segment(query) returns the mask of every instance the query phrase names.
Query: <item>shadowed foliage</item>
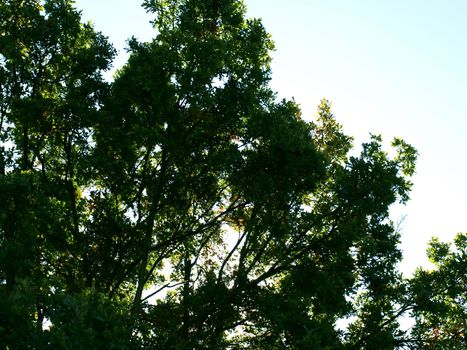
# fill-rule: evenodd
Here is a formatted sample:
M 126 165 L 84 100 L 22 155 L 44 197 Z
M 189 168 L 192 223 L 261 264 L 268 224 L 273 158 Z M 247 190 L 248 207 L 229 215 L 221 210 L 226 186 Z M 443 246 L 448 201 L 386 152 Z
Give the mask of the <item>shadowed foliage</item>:
M 144 43 L 129 39 L 129 61 L 116 73 L 113 82 L 106 82 L 101 74 L 110 68 L 116 52 L 106 38 L 81 19 L 71 0 L 4 0 L 0 5 L 0 341 L 1 349 L 393 349 L 397 348 L 460 349 L 465 342 L 465 235 L 458 235 L 455 251 L 434 240 L 429 254 L 438 266 L 433 272 L 419 270 L 411 280 L 404 280 L 395 267 L 401 258 L 399 234 L 388 215 L 391 204 L 408 201 L 417 152 L 402 139 L 394 139 L 395 156 L 390 158 L 383 149 L 381 136 L 372 135 L 359 154 L 352 152 L 352 138 L 346 135 L 331 112 L 329 101 L 323 100 L 312 123 L 304 120 L 295 101 L 279 100 L 269 86 L 272 40 L 258 19 L 247 19 L 241 0 L 145 0 L 143 6 L 154 15 L 155 39 Z M 411 311 L 416 323 L 412 333 L 400 331 L 399 318 Z M 337 322 L 349 318 L 346 329 L 338 329 Z

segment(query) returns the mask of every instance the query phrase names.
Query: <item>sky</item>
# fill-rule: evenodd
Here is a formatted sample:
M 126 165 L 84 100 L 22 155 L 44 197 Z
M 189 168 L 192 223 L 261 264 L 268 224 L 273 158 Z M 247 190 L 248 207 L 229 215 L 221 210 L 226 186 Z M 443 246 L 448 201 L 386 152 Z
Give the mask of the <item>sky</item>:
M 248 17 L 260 18 L 275 42 L 273 57 L 271 86 L 281 98 L 293 98 L 301 105 L 303 118 L 312 121 L 321 98 L 331 100 L 334 114 L 348 135 L 354 136 L 356 146 L 368 140 L 370 134 L 381 134 L 388 143 L 395 137 L 401 137 L 418 149 L 419 156 L 411 199 L 407 205 L 395 207 L 392 211 L 392 219 L 400 225 L 404 258 L 401 269 L 408 276 L 418 266 L 427 264 L 425 251 L 430 237 L 437 236 L 443 241 L 450 241 L 457 232 L 467 232 L 467 113 L 467 20 L 467 0 L 378 0 L 246 0 Z M 121 53 L 113 65 L 117 68 L 126 62 L 125 41 L 133 35 L 141 41 L 148 41 L 156 34 L 149 22 L 152 18 L 133 0 L 76 0 L 76 7 L 83 11 L 83 19 L 92 21 L 96 29 L 103 32 Z

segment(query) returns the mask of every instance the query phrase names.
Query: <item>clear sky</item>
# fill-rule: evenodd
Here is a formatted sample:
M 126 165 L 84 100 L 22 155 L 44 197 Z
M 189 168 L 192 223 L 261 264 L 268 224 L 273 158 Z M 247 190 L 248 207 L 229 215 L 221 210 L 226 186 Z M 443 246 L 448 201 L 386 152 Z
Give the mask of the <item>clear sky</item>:
M 369 133 L 381 134 L 388 142 L 395 136 L 400 136 L 417 148 L 420 154 L 411 199 L 408 205 L 392 210 L 395 222 L 406 216 L 401 226 L 405 260 L 401 267 L 406 274 L 426 261 L 425 254 L 426 244 L 430 237 L 438 236 L 443 240 L 450 240 L 458 232 L 467 232 L 467 20 L 467 1 L 463 0 L 351 0 L 245 0 L 249 16 L 262 18 L 264 24 L 276 43 L 272 66 L 273 74 L 272 87 L 281 97 L 294 98 L 301 105 L 304 119 L 312 119 L 321 98 L 330 99 L 333 104 L 333 112 L 348 134 L 354 136 L 357 145 L 368 139 Z M 155 32 L 148 22 L 150 18 L 135 0 L 76 0 L 76 6 L 83 11 L 83 19 L 93 21 L 96 28 L 108 36 L 120 52 L 124 52 L 125 40 L 133 35 L 142 40 L 150 40 Z M 126 60 L 123 53 L 115 63 L 118 68 Z

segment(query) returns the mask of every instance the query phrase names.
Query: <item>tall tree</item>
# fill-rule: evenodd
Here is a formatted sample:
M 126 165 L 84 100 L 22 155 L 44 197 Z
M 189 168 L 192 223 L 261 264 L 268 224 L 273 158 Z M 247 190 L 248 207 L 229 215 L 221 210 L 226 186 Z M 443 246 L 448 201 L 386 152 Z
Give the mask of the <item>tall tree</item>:
M 245 19 L 245 7 L 240 0 L 145 0 L 144 7 L 155 15 L 156 38 L 148 43 L 129 40 L 130 58 L 111 83 L 104 82 L 100 73 L 109 67 L 115 50 L 91 25 L 80 23 L 80 15 L 68 0 L 7 0 L 0 7 L 1 150 L 0 155 L 0 314 L 0 343 L 11 348 L 118 349 L 392 349 L 406 345 L 397 320 L 410 306 L 407 289 L 415 296 L 417 276 L 409 289 L 395 268 L 402 255 L 397 246 L 400 236 L 388 216 L 391 203 L 407 201 L 417 151 L 401 139 L 393 140 L 396 156 L 391 158 L 382 149 L 380 136 L 372 136 L 359 155 L 349 156 L 353 139 L 345 134 L 331 112 L 330 103 L 323 99 L 314 122 L 305 122 L 295 101 L 279 100 L 269 86 L 271 39 L 258 19 Z M 355 316 L 345 332 L 335 328 L 338 319 Z
M 0 260 L 0 297 L 2 301 L 0 339 L 12 348 L 26 348 L 42 342 L 42 329 L 46 320 L 51 320 L 53 311 L 64 294 L 79 290 L 81 265 L 86 246 L 82 224 L 86 214 L 81 190 L 86 186 L 83 174 L 91 148 L 92 123 L 108 89 L 101 76 L 101 71 L 109 68 L 114 52 L 110 44 L 88 24 L 80 23 L 80 15 L 73 7 L 72 1 L 5 0 L 0 3 L 0 139 L 1 143 L 0 156 L 1 163 L 0 238 L 1 249 Z

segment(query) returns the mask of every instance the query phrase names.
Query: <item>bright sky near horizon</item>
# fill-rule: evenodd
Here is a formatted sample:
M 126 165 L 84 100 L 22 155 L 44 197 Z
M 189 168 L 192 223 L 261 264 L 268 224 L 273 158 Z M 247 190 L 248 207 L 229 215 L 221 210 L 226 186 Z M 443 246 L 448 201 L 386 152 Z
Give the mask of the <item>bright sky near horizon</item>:
M 364 0 L 245 0 L 249 17 L 260 17 L 275 42 L 277 50 L 272 53 L 272 87 L 280 97 L 293 98 L 301 105 L 304 119 L 312 119 L 321 98 L 332 100 L 334 114 L 348 135 L 354 136 L 356 146 L 369 139 L 369 133 L 381 134 L 388 143 L 395 136 L 400 136 L 417 148 L 420 154 L 410 202 L 406 206 L 395 208 L 392 213 L 395 221 L 405 218 L 401 226 L 404 260 L 400 270 L 407 274 L 426 262 L 425 253 L 426 245 L 431 236 L 437 236 L 444 241 L 451 240 L 457 232 L 467 232 L 467 20 L 467 0 L 384 0 L 380 1 Z M 144 42 L 156 35 L 148 21 L 152 18 L 139 6 L 140 0 L 76 0 L 76 6 L 83 11 L 83 20 L 92 20 L 96 29 L 103 32 L 122 54 L 114 63 L 118 69 L 125 61 L 125 40 L 133 35 Z

